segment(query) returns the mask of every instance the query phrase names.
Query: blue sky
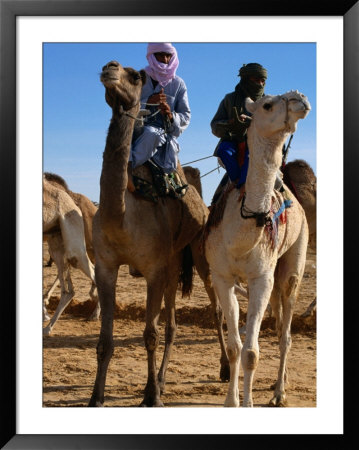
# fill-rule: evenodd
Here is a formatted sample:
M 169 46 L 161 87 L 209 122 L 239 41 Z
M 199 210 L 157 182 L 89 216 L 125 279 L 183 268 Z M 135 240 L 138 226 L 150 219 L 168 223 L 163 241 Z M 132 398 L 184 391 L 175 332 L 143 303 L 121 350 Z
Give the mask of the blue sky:
M 223 169 L 206 174 L 217 167 L 217 159 L 211 156 L 218 140 L 211 132 L 210 122 L 225 94 L 232 91 L 239 80 L 238 70 L 244 63 L 255 62 L 261 63 L 268 71 L 268 78 L 265 89 L 265 93 L 274 95 L 297 89 L 309 98 L 312 109 L 306 119 L 299 121 L 297 130 L 292 140 L 288 161 L 298 158 L 305 159 L 316 173 L 316 43 L 173 43 L 177 49 L 180 63 L 177 73 L 186 82 L 192 115 L 190 125 L 179 138 L 180 150 L 179 158 L 182 164 L 203 158 L 210 157 L 192 164 L 201 170 L 204 201 L 208 205 L 217 186 L 224 173 Z M 99 79 L 102 66 L 110 60 L 117 60 L 124 66 L 130 66 L 138 70 L 147 65 L 146 54 L 147 43 L 44 43 L 43 48 L 43 170 L 61 175 L 67 182 L 72 191 L 82 193 L 94 201 L 99 200 L 99 185 L 102 163 L 102 156 L 111 115 L 111 111 L 104 99 L 104 88 Z

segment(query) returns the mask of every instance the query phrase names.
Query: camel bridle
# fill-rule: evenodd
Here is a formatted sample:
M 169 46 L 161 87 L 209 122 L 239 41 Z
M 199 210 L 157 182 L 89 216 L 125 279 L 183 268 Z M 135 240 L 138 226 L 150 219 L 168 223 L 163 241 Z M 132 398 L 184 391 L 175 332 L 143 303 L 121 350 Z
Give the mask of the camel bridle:
M 289 102 L 297 102 L 302 103 L 306 111 L 307 109 L 307 107 L 302 99 L 292 98 L 288 99 L 285 95 L 281 95 L 283 96 L 280 96 L 280 99 L 285 101 L 286 107 L 286 115 L 284 121 L 285 127 L 289 129 Z

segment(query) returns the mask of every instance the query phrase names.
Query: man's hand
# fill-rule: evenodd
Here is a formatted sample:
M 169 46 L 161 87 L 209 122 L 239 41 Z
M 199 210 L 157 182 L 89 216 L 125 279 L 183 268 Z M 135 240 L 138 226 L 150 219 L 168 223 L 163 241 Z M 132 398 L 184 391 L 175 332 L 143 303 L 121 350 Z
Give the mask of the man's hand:
M 166 96 L 164 93 L 164 89 L 162 88 L 160 92 L 152 95 L 149 97 L 147 102 L 150 103 L 159 104 L 159 108 L 161 113 L 163 116 L 167 116 L 170 120 L 174 119 L 170 109 L 170 106 L 168 105 Z
M 240 114 L 238 117 L 238 121 L 241 122 L 245 123 L 246 122 L 251 121 L 251 117 L 244 114 Z M 231 118 L 228 122 L 228 124 L 233 124 L 237 121 L 236 120 L 235 118 Z
M 154 104 L 160 104 L 164 102 L 165 103 L 167 102 L 166 95 L 165 93 L 164 95 L 164 89 L 162 88 L 160 92 L 152 95 L 148 98 L 147 103 Z

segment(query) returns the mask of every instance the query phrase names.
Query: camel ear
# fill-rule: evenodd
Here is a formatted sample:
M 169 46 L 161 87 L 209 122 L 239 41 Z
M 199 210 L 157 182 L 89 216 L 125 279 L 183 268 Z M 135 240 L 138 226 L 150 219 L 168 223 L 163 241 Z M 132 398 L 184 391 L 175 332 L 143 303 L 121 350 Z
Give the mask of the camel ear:
M 245 106 L 246 110 L 252 114 L 253 114 L 256 109 L 257 105 L 255 103 L 251 98 L 247 97 L 245 100 Z

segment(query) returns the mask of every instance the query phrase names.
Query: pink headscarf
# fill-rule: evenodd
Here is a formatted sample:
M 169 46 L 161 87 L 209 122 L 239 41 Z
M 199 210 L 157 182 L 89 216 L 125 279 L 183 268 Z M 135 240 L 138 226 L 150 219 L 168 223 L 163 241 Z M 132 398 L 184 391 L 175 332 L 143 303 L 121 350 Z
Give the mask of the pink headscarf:
M 161 86 L 164 87 L 174 78 L 179 62 L 176 49 L 169 43 L 149 43 L 147 49 L 147 54 L 146 56 L 150 66 L 145 67 L 145 71 L 147 72 L 149 76 L 158 81 Z M 173 54 L 168 64 L 165 64 L 158 61 L 153 54 L 159 52 L 163 52 Z

